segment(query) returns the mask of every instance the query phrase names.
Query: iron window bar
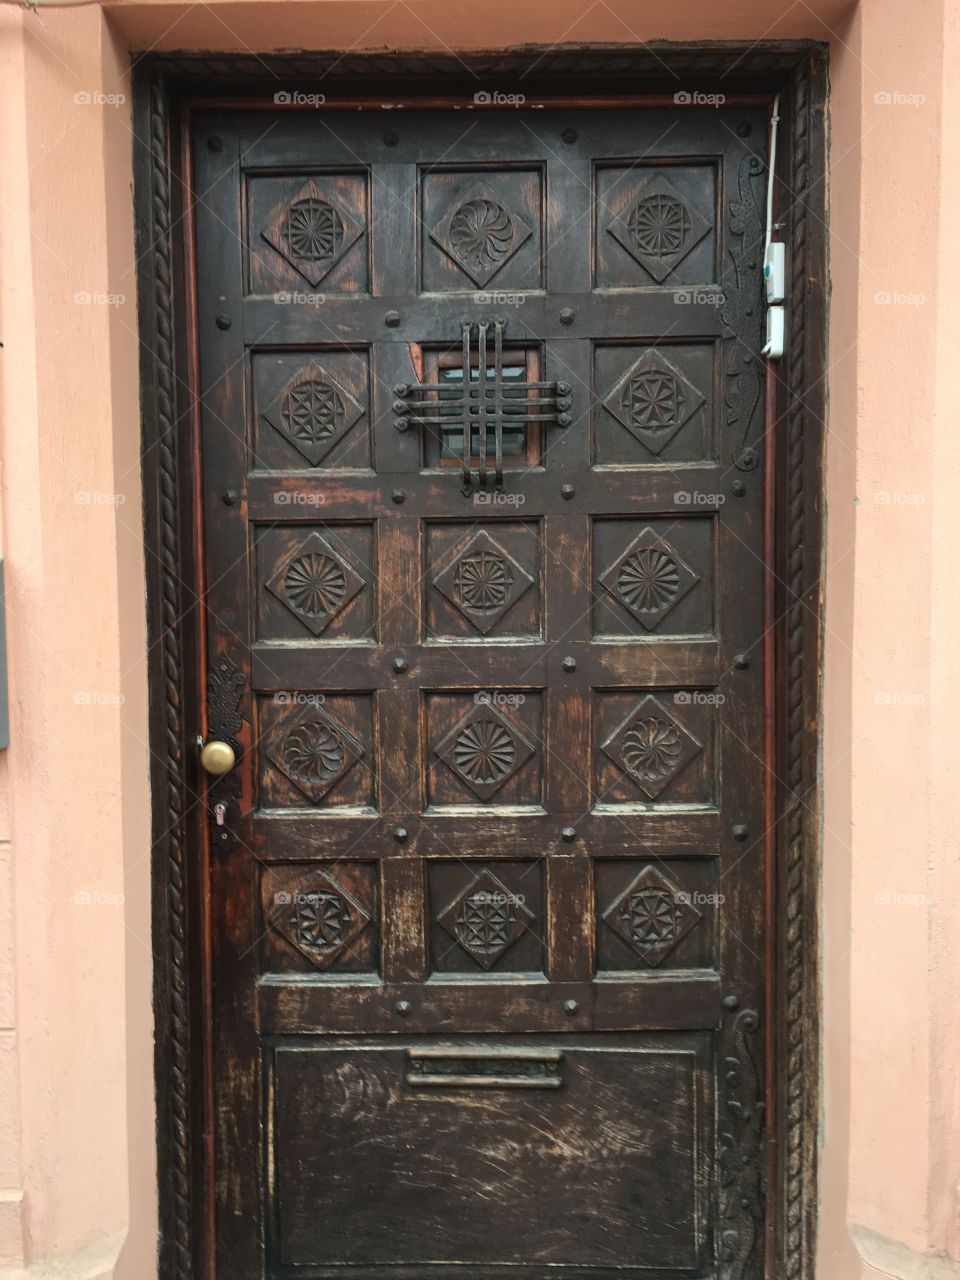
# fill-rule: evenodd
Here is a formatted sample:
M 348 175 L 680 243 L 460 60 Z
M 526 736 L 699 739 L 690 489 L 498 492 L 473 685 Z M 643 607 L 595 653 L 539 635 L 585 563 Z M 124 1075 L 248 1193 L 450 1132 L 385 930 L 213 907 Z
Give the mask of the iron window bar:
M 413 426 L 463 430 L 463 484 L 465 489 L 490 489 L 490 435 L 492 430 L 494 487 L 500 490 L 504 482 L 504 427 L 540 423 L 564 427 L 571 423 L 571 386 L 564 382 L 520 381 L 503 377 L 503 336 L 505 319 L 461 321 L 463 374 L 459 387 L 451 381 L 398 384 L 394 389 L 395 426 L 401 432 Z M 474 434 L 478 445 L 478 469 L 472 467 Z M 475 381 L 470 374 L 475 355 L 478 376 Z M 491 335 L 493 364 L 488 364 Z

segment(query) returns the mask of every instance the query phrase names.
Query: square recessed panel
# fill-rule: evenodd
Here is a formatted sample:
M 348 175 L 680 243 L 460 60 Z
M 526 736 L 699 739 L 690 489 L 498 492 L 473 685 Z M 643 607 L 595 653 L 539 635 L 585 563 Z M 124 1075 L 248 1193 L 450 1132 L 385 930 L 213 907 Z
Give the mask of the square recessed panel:
M 371 451 L 368 353 L 366 349 L 330 348 L 304 353 L 255 353 L 252 360 L 254 396 L 254 468 L 272 471 L 309 471 L 321 476 L 332 469 L 369 469 L 372 460 Z M 286 505 L 296 505 L 298 499 L 291 497 Z
M 538 524 L 532 522 L 506 521 L 484 524 L 430 523 L 424 528 L 426 637 L 459 640 L 472 643 L 488 638 L 523 636 L 533 638 L 540 635 L 540 556 Z
M 716 859 L 639 858 L 598 859 L 595 864 L 595 894 L 597 906 L 597 969 L 601 972 L 667 970 L 689 968 L 710 968 L 716 966 L 716 947 L 722 903 L 718 889 L 718 864 Z
M 715 633 L 713 595 L 715 518 L 708 516 L 681 516 L 674 518 L 634 519 L 614 518 L 593 521 L 593 635 L 642 639 L 684 635 L 708 636 Z
M 716 168 L 711 164 L 688 165 L 638 164 L 599 165 L 595 172 L 596 206 L 595 285 L 600 288 L 677 287 L 692 284 L 709 284 L 717 279 L 716 200 Z
M 370 973 L 378 969 L 379 918 L 378 872 L 376 863 L 340 860 L 330 863 L 300 863 L 268 866 L 261 869 L 261 897 L 264 931 L 261 941 L 262 972 L 303 973 L 316 978 L 323 974 Z
M 377 581 L 374 525 L 352 524 L 282 524 L 255 527 L 256 562 L 259 585 L 257 605 L 258 639 L 329 644 L 374 641 Z
M 256 175 L 247 179 L 247 243 L 249 247 L 249 292 L 256 295 L 279 295 L 278 300 L 312 315 L 322 324 L 322 295 L 328 293 L 356 294 L 369 292 L 369 243 L 368 178 L 365 171 L 339 172 L 314 174 Z
M 715 429 L 715 372 L 716 344 L 703 342 L 654 345 L 637 343 L 597 345 L 594 351 L 594 426 L 593 455 L 595 465 L 637 466 L 712 461 L 716 458 Z M 682 476 L 678 476 L 677 491 L 684 491 Z M 710 495 L 698 494 L 697 501 L 706 501 Z
M 594 717 L 596 766 L 594 804 L 600 810 L 622 805 L 640 806 L 681 804 L 712 807 L 715 801 L 715 745 L 718 699 L 716 689 L 650 690 L 606 690 L 597 692 Z
M 489 689 L 451 692 L 435 691 L 426 695 L 426 771 L 429 806 L 538 806 L 541 802 L 541 734 L 542 692 L 538 690 Z
M 259 696 L 257 703 L 260 739 L 260 803 L 266 809 L 306 808 L 317 811 L 351 808 L 364 812 L 374 812 L 375 800 L 374 775 L 375 767 L 372 699 L 370 694 L 329 694 L 312 690 L 285 690 Z
M 431 967 L 434 973 L 542 972 L 545 929 L 543 895 L 543 861 L 525 862 L 513 861 L 431 860 L 428 866 Z
M 421 174 L 421 281 L 424 292 L 522 291 L 542 288 L 542 171 L 538 168 L 525 169 L 428 171 Z

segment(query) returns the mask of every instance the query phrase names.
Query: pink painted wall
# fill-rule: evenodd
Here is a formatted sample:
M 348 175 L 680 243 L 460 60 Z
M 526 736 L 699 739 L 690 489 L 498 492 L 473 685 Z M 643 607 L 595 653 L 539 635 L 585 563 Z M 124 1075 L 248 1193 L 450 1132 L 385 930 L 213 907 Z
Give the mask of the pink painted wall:
M 0 8 L 0 320 L 4 342 L 0 420 L 0 542 L 8 564 L 13 744 L 0 763 L 0 1277 L 45 1274 L 151 1280 L 156 1229 L 150 992 L 148 762 L 131 181 L 130 48 L 464 48 L 506 44 L 812 36 L 831 42 L 831 277 L 823 783 L 824 1099 L 820 1278 L 960 1275 L 941 1255 L 958 1254 L 960 909 L 954 718 L 960 703 L 960 634 L 956 577 L 960 323 L 951 306 L 960 285 L 960 243 L 953 232 L 960 174 L 949 162 L 960 127 L 960 47 L 955 0 L 865 0 L 860 8 L 825 0 L 781 6 L 781 16 L 758 0 L 685 0 L 656 13 L 625 0 L 590 7 L 575 0 L 492 0 L 472 25 L 446 0 L 240 0 L 196 6 L 159 1 L 32 13 Z

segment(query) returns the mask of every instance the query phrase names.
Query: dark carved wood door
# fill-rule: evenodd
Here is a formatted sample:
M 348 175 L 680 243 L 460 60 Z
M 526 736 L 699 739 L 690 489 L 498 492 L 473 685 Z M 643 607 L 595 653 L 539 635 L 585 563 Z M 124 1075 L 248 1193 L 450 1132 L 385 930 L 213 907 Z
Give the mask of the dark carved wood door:
M 764 583 L 760 260 L 765 115 L 760 109 L 205 111 L 193 118 L 208 736 L 233 742 L 238 764 L 209 785 L 210 1133 L 214 1273 L 220 1280 L 463 1277 L 709 1276 L 745 1280 L 762 1275 L 764 910 Z

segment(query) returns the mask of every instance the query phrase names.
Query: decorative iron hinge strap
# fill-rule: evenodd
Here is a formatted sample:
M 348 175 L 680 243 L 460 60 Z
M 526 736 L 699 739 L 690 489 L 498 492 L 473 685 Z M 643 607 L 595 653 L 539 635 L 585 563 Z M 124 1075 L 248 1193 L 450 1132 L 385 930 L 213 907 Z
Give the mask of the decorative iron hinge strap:
M 397 429 L 404 432 L 411 426 L 460 429 L 463 435 L 463 481 L 465 488 L 490 488 L 490 434 L 493 438 L 493 481 L 496 488 L 502 487 L 504 478 L 503 455 L 504 424 L 544 423 L 564 427 L 571 423 L 571 386 L 563 382 L 522 381 L 503 378 L 503 336 L 506 320 L 461 321 L 463 370 L 462 383 L 417 383 L 396 385 L 394 405 Z M 472 469 L 474 429 L 477 437 L 478 469 Z M 475 355 L 477 372 L 476 381 L 471 374 Z M 488 365 L 491 337 L 493 363 Z

